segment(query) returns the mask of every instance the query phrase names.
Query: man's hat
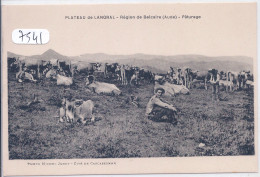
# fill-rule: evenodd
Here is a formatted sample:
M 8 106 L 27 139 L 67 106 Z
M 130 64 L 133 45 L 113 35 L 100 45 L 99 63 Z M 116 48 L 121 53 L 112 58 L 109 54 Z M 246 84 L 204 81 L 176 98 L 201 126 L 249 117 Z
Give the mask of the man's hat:
M 163 95 L 165 92 L 166 91 L 162 88 L 160 87 L 155 89 L 155 93 L 157 93 L 158 90 L 161 90 Z

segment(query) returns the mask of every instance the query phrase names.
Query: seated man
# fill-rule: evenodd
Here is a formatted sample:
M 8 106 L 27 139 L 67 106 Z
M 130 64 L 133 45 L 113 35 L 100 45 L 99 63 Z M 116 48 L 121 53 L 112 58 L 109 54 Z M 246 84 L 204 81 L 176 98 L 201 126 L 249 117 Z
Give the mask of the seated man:
M 176 125 L 177 121 L 175 117 L 177 111 L 175 107 L 171 104 L 161 99 L 161 97 L 165 92 L 166 91 L 162 88 L 158 88 L 155 90 L 155 94 L 149 101 L 146 108 L 146 115 L 148 118 L 149 119 L 157 122 L 162 121 L 170 122 Z

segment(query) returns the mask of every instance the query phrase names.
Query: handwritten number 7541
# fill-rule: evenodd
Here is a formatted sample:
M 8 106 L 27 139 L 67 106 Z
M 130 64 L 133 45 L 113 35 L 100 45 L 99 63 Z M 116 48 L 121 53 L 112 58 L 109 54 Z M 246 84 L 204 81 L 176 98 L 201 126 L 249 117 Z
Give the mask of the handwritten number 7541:
M 19 33 L 21 33 L 21 36 L 18 37 L 21 38 L 22 42 L 25 40 L 26 40 L 25 38 L 27 38 L 27 44 L 28 43 L 30 42 L 31 38 L 33 38 L 31 39 L 37 43 L 35 44 L 40 44 L 38 43 L 42 44 L 42 32 L 39 33 L 39 35 L 36 35 L 34 31 L 32 34 L 32 36 L 31 35 L 30 36 L 31 32 L 23 33 L 23 31 L 21 30 L 19 30 Z

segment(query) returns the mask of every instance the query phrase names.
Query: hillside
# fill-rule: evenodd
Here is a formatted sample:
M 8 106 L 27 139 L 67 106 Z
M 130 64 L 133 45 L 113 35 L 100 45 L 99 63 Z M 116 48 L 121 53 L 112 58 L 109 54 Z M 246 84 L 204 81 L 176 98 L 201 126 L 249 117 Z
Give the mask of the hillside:
M 180 55 L 172 56 L 150 55 L 143 54 L 123 55 L 110 55 L 102 53 L 90 54 L 86 54 L 78 56 L 74 56 L 70 57 L 62 55 L 51 49 L 49 50 L 40 55 L 24 56 L 8 52 L 8 57 L 20 57 L 20 59 L 41 60 L 59 59 L 60 60 L 67 61 L 71 60 L 75 62 L 84 61 L 92 62 L 111 63 L 117 62 L 121 64 L 125 64 L 143 67 L 152 71 L 156 73 L 160 72 L 164 73 L 168 71 L 170 66 L 175 68 L 182 67 L 188 67 L 194 70 L 207 70 L 213 68 L 224 71 L 230 71 L 253 70 L 252 58 L 244 56 L 231 56 L 209 57 L 201 55 Z

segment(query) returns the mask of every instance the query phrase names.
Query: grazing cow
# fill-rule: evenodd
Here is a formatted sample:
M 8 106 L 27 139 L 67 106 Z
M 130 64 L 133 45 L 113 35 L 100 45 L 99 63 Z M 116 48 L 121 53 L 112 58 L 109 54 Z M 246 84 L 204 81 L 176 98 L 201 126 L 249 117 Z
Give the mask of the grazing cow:
M 92 77 L 87 77 L 86 82 L 86 86 L 95 93 L 101 94 L 101 93 L 105 94 L 120 95 L 121 95 L 122 92 L 113 84 L 111 84 L 103 82 L 94 81 L 94 80 L 90 78 Z M 93 81 L 90 81 L 91 80 Z
M 95 120 L 94 114 L 93 113 L 94 105 L 93 101 L 89 100 L 85 101 L 81 100 L 70 101 L 63 97 L 62 106 L 60 109 L 60 122 L 64 122 L 65 119 L 68 122 L 74 122 L 74 121 L 76 118 L 78 122 L 79 121 L 85 124 L 86 123 L 88 119 L 92 121 L 90 122 L 94 122 Z
M 56 78 L 57 76 L 57 85 L 62 85 L 69 86 L 73 84 L 73 78 L 71 77 L 61 76 L 63 75 L 57 74 Z

